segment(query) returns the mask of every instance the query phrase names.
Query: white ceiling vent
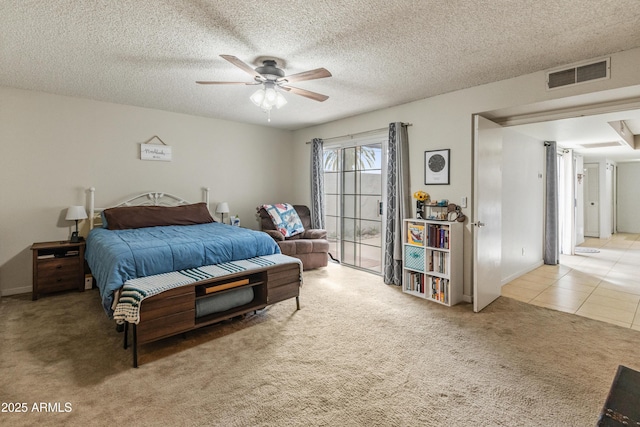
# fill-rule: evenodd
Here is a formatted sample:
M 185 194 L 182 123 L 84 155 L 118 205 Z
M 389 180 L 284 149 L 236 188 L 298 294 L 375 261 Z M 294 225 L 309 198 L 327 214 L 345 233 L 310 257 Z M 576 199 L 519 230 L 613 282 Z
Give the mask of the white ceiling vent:
M 605 79 L 610 78 L 610 58 L 606 58 L 598 61 L 586 63 L 557 70 L 547 72 L 547 89 L 549 90 Z

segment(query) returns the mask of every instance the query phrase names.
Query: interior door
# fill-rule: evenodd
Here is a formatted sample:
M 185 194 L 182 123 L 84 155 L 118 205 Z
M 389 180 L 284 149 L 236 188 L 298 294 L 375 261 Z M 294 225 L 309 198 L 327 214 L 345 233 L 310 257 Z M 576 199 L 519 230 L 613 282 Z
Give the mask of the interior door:
M 585 236 L 594 237 L 599 237 L 600 233 L 599 226 L 599 166 L 596 162 L 589 164 L 584 164 L 585 172 L 584 181 L 585 179 L 585 195 L 584 199 L 585 205 L 585 228 L 584 232 Z
M 479 312 L 501 295 L 501 272 L 502 244 L 501 231 L 502 191 L 502 152 L 503 138 L 501 126 L 479 115 L 474 115 L 474 188 L 473 199 L 474 203 L 473 214 L 473 295 L 474 311 Z

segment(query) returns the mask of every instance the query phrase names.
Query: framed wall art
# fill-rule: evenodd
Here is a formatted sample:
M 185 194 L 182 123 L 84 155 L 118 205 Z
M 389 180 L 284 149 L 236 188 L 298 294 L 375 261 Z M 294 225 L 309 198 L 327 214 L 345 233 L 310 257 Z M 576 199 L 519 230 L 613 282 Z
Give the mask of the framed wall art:
M 450 149 L 425 151 L 425 185 L 448 185 L 450 182 Z

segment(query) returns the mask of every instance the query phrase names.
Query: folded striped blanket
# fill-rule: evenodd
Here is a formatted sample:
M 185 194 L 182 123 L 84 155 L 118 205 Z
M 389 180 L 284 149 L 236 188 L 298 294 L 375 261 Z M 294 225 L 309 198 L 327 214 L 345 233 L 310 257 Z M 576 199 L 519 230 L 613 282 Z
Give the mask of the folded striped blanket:
M 125 322 L 138 324 L 140 319 L 139 312 L 141 303 L 144 299 L 174 288 L 214 278 L 219 278 L 232 274 L 259 269 L 276 265 L 297 262 L 300 267 L 300 279 L 302 283 L 302 262 L 296 258 L 281 254 L 273 254 L 264 256 L 189 269 L 127 280 L 122 288 L 118 302 L 115 308 L 113 317 L 117 324 L 121 324 Z

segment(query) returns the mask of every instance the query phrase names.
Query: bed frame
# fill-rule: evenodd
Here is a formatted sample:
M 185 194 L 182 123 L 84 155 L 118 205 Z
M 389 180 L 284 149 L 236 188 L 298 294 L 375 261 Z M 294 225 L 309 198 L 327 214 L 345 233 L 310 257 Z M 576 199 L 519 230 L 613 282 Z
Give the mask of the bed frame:
M 122 201 L 110 207 L 139 206 L 175 206 L 186 205 L 191 203 L 179 197 L 163 192 L 146 192 Z M 101 212 L 108 208 L 96 208 L 95 203 L 95 187 L 89 187 L 89 212 L 90 230 L 102 224 Z M 203 200 L 209 210 L 209 188 L 203 186 L 202 190 L 203 194 Z
M 133 366 L 138 368 L 138 346 L 213 324 L 260 310 L 271 304 L 296 297 L 296 309 L 300 310 L 299 297 L 299 290 L 301 283 L 302 267 L 298 259 L 290 257 L 291 262 L 213 278 L 168 290 L 143 300 L 140 306 L 140 320 L 138 324 L 127 322 L 119 329 L 124 330 L 124 349 L 129 348 L 129 329 L 132 328 Z M 197 304 L 208 298 L 214 298 L 243 288 L 253 288 L 253 298 L 250 302 L 230 309 L 197 317 L 196 308 Z M 175 206 L 189 204 L 186 200 L 163 192 L 148 192 L 128 199 L 114 206 Z M 95 187 L 90 187 L 90 229 L 101 224 L 101 212 L 105 209 L 94 207 Z M 204 201 L 209 207 L 209 188 L 203 188 Z

